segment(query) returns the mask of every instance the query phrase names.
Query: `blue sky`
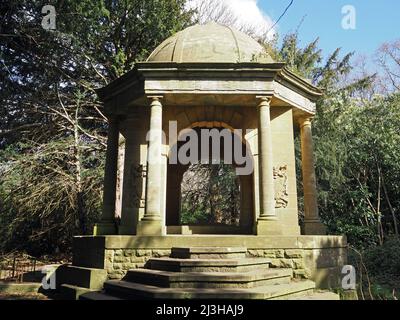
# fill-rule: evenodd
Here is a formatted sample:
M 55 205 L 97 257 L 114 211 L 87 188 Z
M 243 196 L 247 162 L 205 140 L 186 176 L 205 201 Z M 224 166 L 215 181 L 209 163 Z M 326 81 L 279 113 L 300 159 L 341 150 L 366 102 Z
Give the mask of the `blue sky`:
M 377 48 L 385 41 L 391 41 L 400 38 L 400 0 L 395 0 L 294 0 L 294 3 L 287 13 L 280 21 L 277 30 L 280 35 L 284 35 L 291 31 L 295 31 L 304 16 L 306 17 L 299 30 L 300 39 L 304 45 L 319 36 L 320 40 L 319 45 L 323 50 L 325 56 L 334 50 L 338 47 L 343 47 L 343 53 L 355 51 L 357 55 L 364 55 L 372 57 Z M 277 20 L 291 0 L 258 0 L 257 4 L 260 9 L 273 20 Z M 342 7 L 346 5 L 352 5 L 356 10 L 356 30 L 346 30 L 341 27 L 343 16 Z

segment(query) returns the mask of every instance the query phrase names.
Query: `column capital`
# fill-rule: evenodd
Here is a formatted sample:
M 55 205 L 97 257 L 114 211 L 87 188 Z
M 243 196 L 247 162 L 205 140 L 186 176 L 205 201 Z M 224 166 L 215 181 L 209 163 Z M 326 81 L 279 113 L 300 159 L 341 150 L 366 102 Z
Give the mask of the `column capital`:
M 264 96 L 256 96 L 256 100 L 259 101 L 259 106 L 268 106 L 269 108 L 272 99 L 272 95 L 266 95 Z
M 147 98 L 148 99 L 152 101 L 159 101 L 164 98 L 163 97 L 162 95 L 161 95 L 148 95 Z
M 299 118 L 298 121 L 298 122 L 301 128 L 302 127 L 308 125 L 310 126 L 314 118 L 314 116 L 312 115 L 308 116 L 304 116 Z

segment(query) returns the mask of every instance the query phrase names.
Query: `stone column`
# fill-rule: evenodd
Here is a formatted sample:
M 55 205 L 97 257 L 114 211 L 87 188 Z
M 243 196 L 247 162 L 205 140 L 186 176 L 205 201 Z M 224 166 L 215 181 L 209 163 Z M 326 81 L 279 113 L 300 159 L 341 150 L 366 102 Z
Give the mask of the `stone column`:
M 160 235 L 165 234 L 165 226 L 162 225 L 161 212 L 161 189 L 164 185 L 162 179 L 162 105 L 160 101 L 161 97 L 157 96 L 153 96 L 148 98 L 151 100 L 150 111 L 150 130 L 148 134 L 147 168 L 146 191 L 146 206 L 144 216 L 138 224 L 137 235 Z
M 144 180 L 145 179 L 146 163 L 141 161 L 142 152 L 141 148 L 146 142 L 147 125 L 143 121 L 142 117 L 138 117 L 134 115 L 126 117 L 124 124 L 123 133 L 125 137 L 125 149 L 123 174 L 122 205 L 121 220 L 118 229 L 120 235 L 136 235 L 137 227 L 141 211 L 144 213 L 145 204 L 143 203 L 145 198 L 144 190 L 145 185 Z
M 300 127 L 301 141 L 302 165 L 303 186 L 304 194 L 304 218 L 303 233 L 306 235 L 322 235 L 326 234 L 326 227 L 321 223 L 318 211 L 316 180 L 314 165 L 313 146 L 311 123 L 311 117 L 306 117 L 299 120 Z
M 271 130 L 270 105 L 271 97 L 258 97 L 259 101 L 258 108 L 258 113 L 259 117 L 258 122 L 258 135 L 259 169 L 260 210 L 260 214 L 258 218 L 256 230 L 258 235 L 274 235 L 281 234 L 281 227 L 276 214 L 275 209 L 273 169 L 272 135 Z
M 118 162 L 119 132 L 119 122 L 117 118 L 109 118 L 108 125 L 108 135 L 106 156 L 105 171 L 103 193 L 103 209 L 100 223 L 96 224 L 94 228 L 94 235 L 112 235 L 117 233 L 115 221 L 116 199 L 117 176 Z

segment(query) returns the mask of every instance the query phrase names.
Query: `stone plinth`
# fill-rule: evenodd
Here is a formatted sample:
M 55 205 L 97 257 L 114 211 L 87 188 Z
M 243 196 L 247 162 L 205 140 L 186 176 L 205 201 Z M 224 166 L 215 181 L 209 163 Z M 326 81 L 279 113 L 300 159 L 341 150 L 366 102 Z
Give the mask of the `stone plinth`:
M 270 259 L 272 268 L 292 268 L 295 276 L 312 279 L 316 282 L 317 287 L 322 288 L 330 287 L 334 288 L 340 285 L 341 269 L 347 262 L 347 242 L 345 237 L 339 236 L 247 236 L 237 235 L 233 236 L 223 235 L 175 236 L 164 236 L 143 237 L 139 236 L 86 236 L 74 238 L 73 265 L 88 268 L 98 268 L 107 270 L 108 279 L 120 279 L 125 276 L 128 270 L 144 267 L 147 261 L 152 258 L 167 257 L 171 255 L 171 247 L 213 247 L 217 242 L 219 247 L 247 247 L 247 257 L 263 258 Z

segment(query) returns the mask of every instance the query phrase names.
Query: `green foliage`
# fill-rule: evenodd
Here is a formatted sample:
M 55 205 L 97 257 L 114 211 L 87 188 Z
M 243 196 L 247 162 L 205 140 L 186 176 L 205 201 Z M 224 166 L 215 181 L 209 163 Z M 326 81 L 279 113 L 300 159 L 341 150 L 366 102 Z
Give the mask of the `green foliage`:
M 374 244 L 382 244 L 385 237 L 397 233 L 398 213 L 400 206 L 397 195 L 399 191 L 398 181 L 400 172 L 399 160 L 400 150 L 400 135 L 398 131 L 400 118 L 400 104 L 399 95 L 393 95 L 386 98 L 379 97 L 367 102 L 346 98 L 334 98 L 325 100 L 324 111 L 318 113 L 315 123 L 315 134 L 316 168 L 318 177 L 321 214 L 333 233 L 347 234 L 351 243 L 359 247 L 367 247 Z
M 103 170 L 102 152 L 95 149 L 93 145 L 87 144 L 82 145 L 82 172 L 77 172 L 73 141 L 67 139 L 60 141 L 51 141 L 42 145 L 38 145 L 32 149 L 29 145 L 29 152 L 19 153 L 10 147 L 6 150 L 0 153 L 0 157 L 8 159 L 0 178 L 0 194 L 1 204 L 0 227 L 0 243 L 3 250 L 24 250 L 33 255 L 39 255 L 44 252 L 51 252 L 58 251 L 65 252 L 70 249 L 73 234 L 85 234 L 92 226 L 97 217 L 101 207 L 102 174 Z M 22 144 L 18 144 L 21 149 L 27 148 Z
M 215 224 L 238 225 L 239 221 L 240 207 L 240 198 L 239 179 L 231 165 L 220 164 L 218 165 L 205 165 L 199 164 L 197 165 L 191 165 L 184 175 L 182 186 L 181 209 L 181 223 L 186 224 Z
M 356 271 L 359 295 L 362 299 L 385 300 L 398 300 L 400 288 L 400 239 L 397 237 L 391 237 L 386 240 L 382 246 L 372 246 L 361 252 L 353 249 L 349 251 L 349 262 L 356 267 Z
M 317 65 L 321 62 L 322 58 L 321 54 L 322 50 L 317 48 L 318 39 L 310 43 L 304 48 L 299 47 L 298 33 L 293 33 L 285 36 L 283 40 L 283 44 L 275 56 L 275 59 L 279 61 L 283 61 L 287 63 L 287 67 L 292 71 L 308 79 L 312 79 L 315 73 L 316 64 Z
M 95 59 L 96 63 L 100 63 L 107 72 L 107 76 L 113 79 L 132 69 L 135 62 L 145 60 L 152 50 L 166 38 L 189 25 L 191 18 L 191 14 L 184 11 L 185 0 L 154 0 L 150 1 L 144 0 L 116 1 L 107 0 L 95 1 L 87 0 L 83 1 L 73 0 L 58 10 L 60 18 L 58 28 L 69 35 L 78 46 L 85 48 L 84 54 Z
M 185 0 L 129 0 L 125 1 L 93 0 L 73 0 L 56 2 L 56 30 L 50 31 L 42 28 L 41 23 L 43 16 L 41 10 L 44 5 L 42 1 L 15 0 L 0 3 L 1 22 L 0 47 L 0 68 L 2 76 L 0 83 L 0 115 L 2 119 L 0 126 L 0 147 L 21 140 L 21 131 L 24 137 L 45 142 L 60 131 L 59 121 L 64 121 L 54 110 L 61 110 L 60 97 L 66 106 L 75 101 L 75 91 L 84 92 L 81 114 L 86 117 L 85 127 L 104 129 L 104 118 L 98 116 L 103 107 L 98 102 L 94 90 L 106 84 L 132 69 L 136 61 L 144 60 L 151 51 L 163 40 L 191 23 L 191 14 L 184 10 Z
M 381 246 L 373 247 L 367 250 L 364 254 L 365 263 L 371 277 L 377 282 L 381 285 L 387 286 L 400 290 L 400 239 L 396 238 L 390 238 Z
M 106 139 L 107 122 L 95 91 L 133 68 L 135 63 L 144 59 L 163 40 L 191 23 L 191 13 L 184 10 L 185 0 L 85 0 L 51 1 L 56 10 L 56 30 L 46 30 L 41 27 L 43 1 L 14 0 L 0 3 L 0 75 L 0 118 L 0 187 L 0 250 L 27 249 L 38 254 L 51 253 L 57 248 L 64 251 L 70 248 L 72 235 L 90 233 L 92 225 L 99 215 L 102 190 L 103 162 Z

